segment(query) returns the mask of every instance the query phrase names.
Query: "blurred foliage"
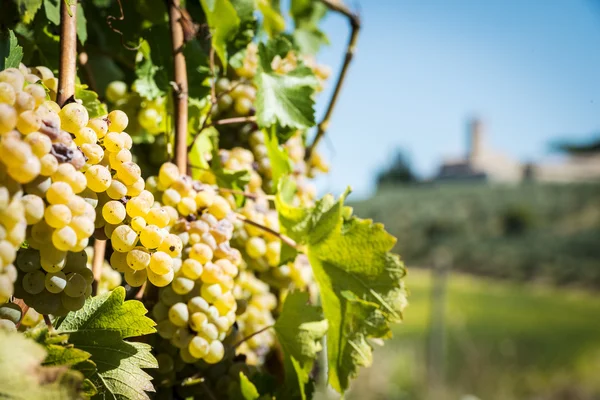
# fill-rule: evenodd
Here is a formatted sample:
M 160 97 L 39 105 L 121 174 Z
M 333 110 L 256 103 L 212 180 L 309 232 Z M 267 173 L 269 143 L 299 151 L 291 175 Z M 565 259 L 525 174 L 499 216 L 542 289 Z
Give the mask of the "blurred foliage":
M 375 400 L 434 399 L 438 400 L 475 399 L 495 400 L 518 399 L 555 400 L 592 400 L 600 398 L 600 381 L 596 378 L 600 364 L 600 325 L 597 321 L 600 310 L 600 299 L 593 294 L 571 289 L 551 289 L 544 285 L 504 282 L 452 273 L 448 282 L 445 320 L 446 340 L 445 362 L 443 366 L 445 382 L 443 393 L 432 396 L 427 390 L 427 342 L 429 333 L 431 280 L 429 270 L 411 269 L 407 278 L 407 286 L 411 288 L 410 305 L 405 314 L 405 324 L 398 326 L 393 340 L 374 354 L 377 361 L 373 369 L 362 371 L 348 396 L 350 400 L 365 399 Z
M 416 177 L 412 169 L 410 161 L 406 153 L 401 150 L 396 150 L 396 153 L 391 163 L 381 172 L 377 175 L 377 183 L 379 188 L 391 185 L 406 183 L 411 183 L 416 181 Z
M 484 275 L 520 280 L 545 280 L 557 284 L 580 284 L 600 288 L 600 184 L 545 184 L 525 183 L 520 185 L 468 185 L 456 184 L 389 187 L 380 191 L 371 199 L 352 204 L 358 213 L 384 223 L 389 231 L 398 238 L 396 249 L 408 265 L 424 265 L 430 263 L 433 251 L 439 245 L 444 245 L 451 249 L 456 269 Z

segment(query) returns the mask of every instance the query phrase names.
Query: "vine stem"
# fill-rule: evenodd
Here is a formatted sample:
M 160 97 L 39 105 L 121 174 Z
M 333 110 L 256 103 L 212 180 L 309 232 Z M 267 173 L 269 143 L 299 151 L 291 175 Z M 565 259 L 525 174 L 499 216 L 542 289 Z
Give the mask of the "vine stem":
M 253 337 L 258 335 L 272 328 L 274 328 L 274 325 L 269 325 L 262 328 L 257 331 L 252 333 L 249 335 L 243 338 L 232 346 L 232 349 L 234 349 L 240 346 L 240 345 Z
M 322 121 L 318 124 L 317 133 L 311 144 L 307 147 L 305 155 L 305 160 L 309 162 L 316 147 L 325 134 L 330 122 L 330 119 L 336 104 L 350 64 L 354 56 L 358 34 L 360 30 L 361 24 L 359 16 L 351 11 L 339 1 L 331 0 L 319 0 L 331 10 L 339 13 L 345 16 L 348 20 L 351 28 L 351 32 L 344 59 L 343 65 L 338 75 L 335 87 L 324 117 Z
M 235 215 L 237 219 L 241 220 L 245 223 L 253 226 L 271 234 L 277 237 L 285 243 L 291 247 L 298 249 L 299 247 L 297 243 L 292 239 L 287 236 L 268 227 L 260 224 L 256 222 L 249 219 L 243 215 L 236 213 Z
M 187 135 L 188 113 L 188 82 L 185 57 L 183 53 L 184 39 L 184 34 L 182 24 L 182 14 L 180 10 L 180 0 L 167 0 L 167 5 L 169 9 L 169 21 L 173 53 L 174 81 L 176 88 L 173 93 L 175 108 L 175 163 L 178 167 L 181 174 L 184 175 L 187 173 Z
M 77 2 L 61 1 L 60 12 L 60 49 L 59 72 L 57 99 L 57 103 L 62 107 L 68 99 L 74 96 L 75 90 L 76 65 L 77 59 L 77 45 L 76 22 L 76 8 Z
M 241 123 L 254 122 L 256 121 L 256 116 L 246 116 L 242 117 L 234 117 L 225 119 L 217 120 L 212 122 L 212 125 L 217 126 L 224 125 Z
M 103 264 L 105 255 L 106 247 L 106 240 L 101 240 L 97 239 L 94 243 L 93 250 L 92 267 L 92 271 L 94 279 L 92 286 L 92 295 L 96 295 L 98 287 L 98 284 L 101 278 Z
M 46 325 L 50 334 L 54 334 L 55 332 L 55 330 L 50 319 L 49 315 L 45 314 L 43 314 L 43 318 Z

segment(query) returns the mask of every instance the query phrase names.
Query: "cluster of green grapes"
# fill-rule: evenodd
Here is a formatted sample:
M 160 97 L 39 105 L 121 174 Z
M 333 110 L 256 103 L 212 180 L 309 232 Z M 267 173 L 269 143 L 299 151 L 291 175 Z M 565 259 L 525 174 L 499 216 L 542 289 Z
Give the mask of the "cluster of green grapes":
M 75 311 L 81 308 L 91 293 L 91 286 L 94 278 L 92 272 L 87 266 L 87 256 L 84 250 L 77 252 L 68 252 L 66 258 L 61 264 L 61 268 L 55 272 L 50 273 L 43 269 L 41 259 L 41 252 L 32 248 L 20 249 L 16 262 L 19 272 L 17 280 L 18 284 L 15 289 L 15 296 L 22 299 L 28 305 L 41 314 L 66 315 L 68 311 Z

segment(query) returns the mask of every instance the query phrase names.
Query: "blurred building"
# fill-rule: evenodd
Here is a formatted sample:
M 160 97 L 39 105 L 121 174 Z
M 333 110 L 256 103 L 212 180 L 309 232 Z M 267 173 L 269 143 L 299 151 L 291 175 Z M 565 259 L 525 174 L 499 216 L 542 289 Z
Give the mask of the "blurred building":
M 435 180 L 470 180 L 496 182 L 518 182 L 522 180 L 524 167 L 519 161 L 488 147 L 486 143 L 483 123 L 478 119 L 473 119 L 469 124 L 467 136 L 468 151 L 465 158 L 443 161 Z
M 596 181 L 600 180 L 600 151 L 595 151 L 578 154 L 570 154 L 557 160 L 550 160 L 532 164 L 525 164 L 488 146 L 485 139 L 485 127 L 479 119 L 472 119 L 469 124 L 467 139 L 468 152 L 464 158 L 445 160 L 440 167 L 435 179 L 439 181 L 479 181 L 505 183 L 515 183 L 524 180 L 530 180 L 544 182 L 575 182 Z

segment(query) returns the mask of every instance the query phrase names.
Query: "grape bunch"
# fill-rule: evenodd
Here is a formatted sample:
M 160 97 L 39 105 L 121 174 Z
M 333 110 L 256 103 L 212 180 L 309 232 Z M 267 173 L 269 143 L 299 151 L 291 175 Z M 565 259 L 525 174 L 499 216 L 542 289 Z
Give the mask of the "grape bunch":
M 129 122 L 127 114 L 117 109 L 104 116 L 90 119 L 86 107 L 76 102 L 68 103 L 62 109 L 55 103 L 46 99 L 45 89 L 39 83 L 54 79 L 50 71 L 42 67 L 31 69 L 23 68 L 27 73 L 19 69 L 8 69 L 0 73 L 0 90 L 4 103 L 0 103 L 0 113 L 2 117 L 0 150 L 8 155 L 1 160 L 5 178 L 14 181 L 13 185 L 3 184 L 8 188 L 22 189 L 25 194 L 22 198 L 27 229 L 28 252 L 21 250 L 27 259 L 39 258 L 39 268 L 34 270 L 27 261 L 19 265 L 26 303 L 44 313 L 59 313 L 80 308 L 91 289 L 91 280 L 82 278 L 87 272 L 79 270 L 68 275 L 65 270 L 74 254 L 82 254 L 92 235 L 100 239 L 111 238 L 114 249 L 127 254 L 137 245 L 138 234 L 155 241 L 167 235 L 153 224 L 148 229 L 144 219 L 154 203 L 152 194 L 144 190 L 145 184 L 140 167 L 133 161 L 131 137 L 124 131 Z M 131 285 L 139 286 L 146 280 L 145 273 L 139 273 L 130 268 L 125 277 Z M 24 231 L 15 242 L 23 243 L 25 236 Z M 55 298 L 44 303 L 41 298 Z M 130 226 L 135 217 L 140 217 Z
M 245 355 L 246 361 L 249 365 L 262 365 L 266 356 L 275 342 L 275 336 L 272 330 L 267 330 L 257 335 L 251 336 L 254 333 L 274 324 L 275 320 L 273 316 L 273 312 L 276 308 L 278 303 L 276 296 L 270 292 L 269 285 L 256 277 L 252 271 L 242 271 L 236 279 L 234 293 L 239 305 L 237 321 L 238 329 L 235 340 L 240 342 L 245 338 L 249 338 L 241 343 L 236 350 L 236 353 Z
M 92 271 L 87 267 L 87 256 L 84 250 L 77 252 L 68 252 L 65 258 L 60 264 L 60 268 L 55 267 L 55 272 L 46 271 L 42 262 L 42 253 L 32 247 L 19 250 L 16 262 L 19 271 L 15 295 L 20 298 L 28 305 L 41 314 L 64 315 L 69 311 L 75 311 L 81 308 L 90 294 L 93 277 Z M 56 259 L 61 258 L 61 254 L 57 252 Z
M 171 227 L 171 234 L 179 240 L 181 259 L 174 258 L 172 283 L 159 291 L 159 301 L 152 311 L 158 323 L 157 329 L 161 337 L 168 340 L 179 349 L 180 356 L 186 363 L 192 363 L 201 359 L 208 363 L 216 363 L 222 359 L 225 351 L 222 342 L 235 321 L 236 302 L 232 292 L 241 257 L 238 251 L 230 247 L 229 242 L 233 234 L 233 215 L 229 201 L 217 194 L 212 186 L 195 181 L 187 176 L 181 176 L 177 167 L 173 164 L 167 163 L 162 166 L 157 177 L 149 177 L 148 186 L 168 209 L 176 211 L 181 218 Z
M 13 285 L 17 277 L 17 271 L 14 265 L 17 251 L 25 237 L 26 227 L 24 208 L 20 198 L 20 192 L 12 196 L 6 187 L 0 187 L 0 234 L 2 239 L 0 241 L 0 304 L 8 301 L 13 294 Z M 6 180 L 2 179 L 2 186 Z

